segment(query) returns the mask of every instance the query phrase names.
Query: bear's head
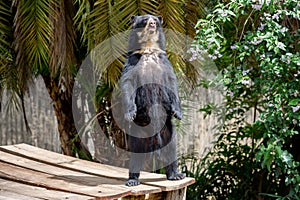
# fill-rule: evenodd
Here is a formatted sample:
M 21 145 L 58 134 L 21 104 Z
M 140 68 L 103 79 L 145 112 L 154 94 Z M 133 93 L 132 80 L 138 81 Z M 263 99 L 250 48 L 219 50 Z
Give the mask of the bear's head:
M 154 52 L 165 51 L 165 40 L 162 28 L 162 23 L 163 21 L 161 16 L 145 15 L 141 16 L 132 16 L 130 20 L 132 25 L 132 29 L 129 40 L 129 52 L 135 52 L 139 51 L 139 53 Z
M 142 15 L 144 16 L 132 16 L 130 21 L 131 21 L 133 30 L 134 29 L 141 29 L 138 31 L 143 31 L 147 32 L 151 34 L 153 34 L 158 31 L 161 27 L 162 23 L 162 17 L 160 16 L 146 15 Z

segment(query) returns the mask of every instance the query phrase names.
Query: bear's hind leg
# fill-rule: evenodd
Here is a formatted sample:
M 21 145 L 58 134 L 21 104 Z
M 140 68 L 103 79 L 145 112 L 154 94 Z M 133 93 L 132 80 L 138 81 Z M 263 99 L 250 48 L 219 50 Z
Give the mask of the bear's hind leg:
M 129 166 L 129 177 L 125 184 L 127 186 L 135 186 L 140 184 L 140 180 L 139 179 L 140 173 L 143 163 L 145 159 L 145 154 L 141 153 L 136 153 L 132 152 L 130 157 Z
M 185 174 L 178 172 L 177 168 L 178 166 L 177 155 L 176 144 L 177 146 L 176 137 L 176 133 L 173 124 L 170 117 L 166 121 L 166 125 L 164 129 L 162 130 L 161 134 L 164 146 L 165 145 L 166 145 L 163 149 L 164 158 L 163 158 L 166 162 L 167 163 L 172 163 L 165 167 L 166 175 L 168 180 L 180 180 L 185 178 Z

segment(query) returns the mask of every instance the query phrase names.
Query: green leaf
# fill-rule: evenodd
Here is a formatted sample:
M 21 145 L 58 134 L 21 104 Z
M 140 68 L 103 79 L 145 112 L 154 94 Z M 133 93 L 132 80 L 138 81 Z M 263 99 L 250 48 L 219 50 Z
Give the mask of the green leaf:
M 290 101 L 289 101 L 288 105 L 292 106 L 296 106 L 300 104 L 300 99 L 294 99 Z
M 235 17 L 237 15 L 235 13 L 230 10 L 227 10 L 227 13 L 232 16 Z

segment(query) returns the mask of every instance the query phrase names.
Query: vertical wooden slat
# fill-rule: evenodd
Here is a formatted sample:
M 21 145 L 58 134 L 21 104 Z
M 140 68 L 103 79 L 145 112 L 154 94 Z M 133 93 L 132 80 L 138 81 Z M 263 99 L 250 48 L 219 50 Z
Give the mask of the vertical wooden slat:
M 32 135 L 29 134 L 26 130 L 22 112 L 14 110 L 9 116 L 3 108 L 0 114 L 0 132 L 0 145 L 7 145 L 19 143 L 25 143 L 29 144 L 50 150 L 60 152 L 60 146 L 55 116 L 53 110 L 51 100 L 49 96 L 42 80 L 38 78 L 33 86 L 29 91 L 29 95 L 26 94 L 25 97 L 26 115 L 31 129 Z M 3 101 L 7 101 L 4 96 Z

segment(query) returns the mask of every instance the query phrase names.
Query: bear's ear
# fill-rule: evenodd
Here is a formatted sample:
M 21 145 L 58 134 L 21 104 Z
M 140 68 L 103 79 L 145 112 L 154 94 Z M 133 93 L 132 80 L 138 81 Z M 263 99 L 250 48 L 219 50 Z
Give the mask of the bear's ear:
M 161 24 L 163 23 L 163 20 L 162 16 L 157 16 L 157 17 Z
M 135 22 L 136 18 L 136 16 L 131 16 L 130 21 L 132 24 Z

